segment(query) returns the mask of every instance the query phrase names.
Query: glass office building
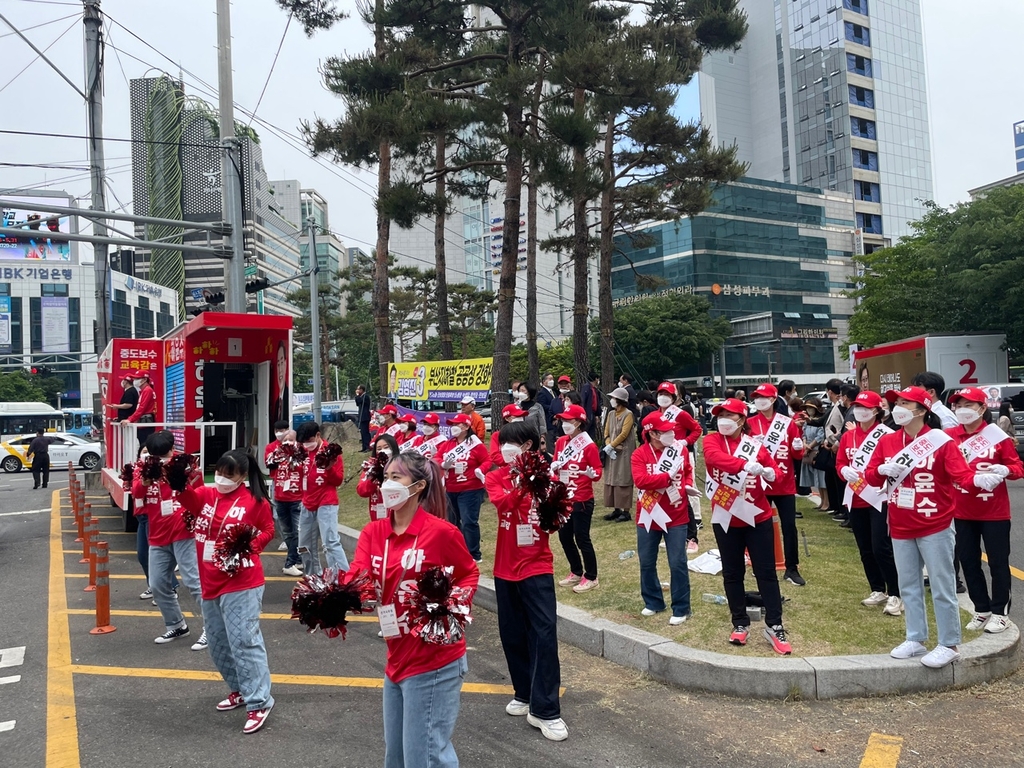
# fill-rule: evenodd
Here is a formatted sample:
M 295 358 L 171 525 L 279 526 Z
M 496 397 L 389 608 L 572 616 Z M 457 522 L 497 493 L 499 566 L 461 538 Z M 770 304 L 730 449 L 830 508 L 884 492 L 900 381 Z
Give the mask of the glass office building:
M 850 259 L 861 246 L 856 231 L 853 197 L 809 187 L 748 178 L 717 189 L 712 206 L 696 217 L 648 225 L 638 231 L 617 239 L 612 274 L 613 302 L 621 307 L 660 293 L 696 294 L 710 300 L 714 314 L 726 316 L 733 324 L 733 336 L 726 344 L 726 371 L 730 384 L 754 383 L 768 376 L 793 378 L 799 384 L 821 383 L 849 367 L 839 354 L 839 342 L 846 337 L 854 301 L 843 294 L 853 287 L 854 264 Z M 711 373 L 711 360 L 674 373 L 697 383 Z M 637 273 L 656 278 L 660 286 L 652 292 L 637 291 Z

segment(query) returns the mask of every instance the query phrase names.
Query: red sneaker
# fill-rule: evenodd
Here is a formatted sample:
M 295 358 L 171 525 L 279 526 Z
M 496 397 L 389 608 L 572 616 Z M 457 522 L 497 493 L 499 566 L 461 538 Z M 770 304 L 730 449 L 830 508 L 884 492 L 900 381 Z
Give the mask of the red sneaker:
M 232 692 L 228 697 L 217 704 L 216 709 L 219 711 L 228 711 L 236 709 L 244 705 L 245 703 L 244 699 L 239 692 Z
M 248 718 L 243 728 L 243 733 L 248 734 L 254 733 L 262 728 L 265 724 L 274 706 L 272 705 L 263 709 L 248 711 Z
M 781 655 L 789 655 L 793 652 L 791 646 L 787 639 L 785 630 L 782 625 L 777 625 L 770 627 L 765 627 L 764 631 L 764 635 L 775 651 Z
M 746 645 L 749 634 L 749 627 L 745 626 L 735 626 L 731 635 L 730 634 L 729 642 L 735 645 L 741 646 Z

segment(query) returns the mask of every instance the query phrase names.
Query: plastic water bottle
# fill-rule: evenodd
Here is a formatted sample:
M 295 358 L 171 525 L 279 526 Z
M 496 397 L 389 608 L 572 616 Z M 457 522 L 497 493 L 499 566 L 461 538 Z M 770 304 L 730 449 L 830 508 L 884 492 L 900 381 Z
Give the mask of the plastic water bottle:
M 703 602 L 721 605 L 727 604 L 727 600 L 724 596 L 707 593 L 702 594 L 702 600 Z
M 634 557 L 635 553 L 633 550 L 627 550 L 620 553 L 618 557 L 620 561 L 623 561 Z

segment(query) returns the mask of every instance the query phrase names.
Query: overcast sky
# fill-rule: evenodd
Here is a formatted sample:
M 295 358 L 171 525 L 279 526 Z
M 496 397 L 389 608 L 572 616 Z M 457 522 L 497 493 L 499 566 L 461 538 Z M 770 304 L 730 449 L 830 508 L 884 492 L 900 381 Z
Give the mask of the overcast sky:
M 936 201 L 944 205 L 967 199 L 967 189 L 1015 174 L 1012 123 L 1024 119 L 1024 78 L 1017 77 L 1019 32 L 1024 26 L 1024 1 L 990 0 L 966 4 L 961 0 L 923 0 Z M 103 0 L 102 9 L 110 18 L 109 48 L 106 61 L 105 134 L 118 139 L 130 136 L 127 79 L 144 76 L 151 69 L 178 74 L 178 64 L 206 83 L 217 84 L 215 0 Z M 332 119 L 340 113 L 340 101 L 321 86 L 317 68 L 327 56 L 359 53 L 370 45 L 370 34 L 356 17 L 308 40 L 297 24 L 290 25 L 257 115 L 288 133 L 297 133 L 300 122 L 316 115 Z M 85 129 L 85 108 L 80 99 L 42 60 L 0 23 L 0 91 L 3 107 L 0 129 L 81 135 Z M 304 187 L 317 188 L 331 203 L 330 224 L 351 245 L 372 246 L 375 228 L 371 195 L 376 175 L 311 159 L 306 152 L 272 135 L 269 129 L 256 122 L 270 179 L 299 179 Z M 272 0 L 235 0 L 232 17 L 235 102 L 250 110 L 256 107 L 288 18 Z M 47 54 L 76 84 L 83 81 L 81 4 L 72 0 L 0 0 L 0 12 L 43 49 L 53 43 Z M 0 162 L 83 165 L 87 157 L 84 140 L 0 134 Z M 47 187 L 87 196 L 88 176 L 78 170 L 0 167 L 0 187 Z M 130 144 L 109 141 L 106 146 L 108 172 L 118 199 L 131 206 Z M 185 73 L 186 91 L 200 97 L 207 88 Z M 693 97 L 682 99 L 681 110 L 696 109 Z M 108 194 L 110 208 L 119 206 Z

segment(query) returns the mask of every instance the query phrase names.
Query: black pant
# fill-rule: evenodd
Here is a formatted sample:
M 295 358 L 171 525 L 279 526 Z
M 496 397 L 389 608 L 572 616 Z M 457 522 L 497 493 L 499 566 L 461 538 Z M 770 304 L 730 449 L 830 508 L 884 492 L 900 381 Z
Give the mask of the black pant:
M 851 528 L 855 536 L 866 578 L 872 591 L 884 592 L 891 596 L 899 596 L 898 578 L 885 514 L 869 507 L 863 508 L 855 507 L 850 510 Z
M 770 519 L 752 527 L 732 524 L 727 532 L 718 524 L 713 525 L 723 567 L 723 582 L 734 626 L 749 626 L 750 622 L 746 609 L 747 603 L 744 581 L 745 572 L 744 551 L 749 553 L 753 572 L 765 609 L 767 625 L 773 626 L 782 624 L 782 601 L 778 578 L 775 568 L 774 545 L 774 522 Z
M 829 503 L 828 510 L 837 512 L 842 509 L 842 499 L 839 489 L 839 484 L 840 480 L 833 466 L 832 467 L 824 470 L 826 489 Z M 827 450 L 825 447 L 820 450 Z
M 689 518 L 687 536 L 688 540 L 698 541 L 698 522 L 694 513 L 694 502 L 688 499 L 689 514 Z
M 572 512 L 567 523 L 559 529 L 558 534 L 564 552 L 569 563 L 571 572 L 575 575 L 581 575 L 590 580 L 597 579 L 597 559 L 590 533 L 594 507 L 594 499 L 580 502 L 574 502 Z
M 370 425 L 368 421 L 364 422 L 360 422 L 359 424 L 361 440 L 361 450 L 365 451 L 369 450 L 370 442 Z
M 137 430 L 137 438 L 139 443 L 140 453 L 142 447 L 144 447 L 147 439 L 156 432 L 156 427 L 139 427 Z
M 767 497 L 770 503 L 774 505 L 779 514 L 786 571 L 794 571 L 798 569 L 799 561 L 799 548 L 798 533 L 796 525 L 796 510 L 795 495 L 772 495 Z
M 50 465 L 48 453 L 38 453 L 33 455 L 31 467 L 31 471 L 34 483 L 34 488 L 40 488 L 40 474 L 42 477 L 42 487 L 47 487 L 49 478 L 50 469 Z
M 529 702 L 531 714 L 540 719 L 555 719 L 560 717 L 559 691 L 560 683 L 560 667 L 558 655 L 556 604 L 553 575 L 543 574 L 516 581 L 494 578 L 499 634 L 514 690 L 514 697 L 521 702 Z
M 969 594 L 977 613 L 993 613 L 1006 616 L 1011 604 L 1011 576 L 1009 562 L 1011 520 L 988 521 L 955 519 L 956 537 L 956 548 Z M 987 557 L 992 581 L 991 599 L 982 566 L 981 551 L 982 539 Z

